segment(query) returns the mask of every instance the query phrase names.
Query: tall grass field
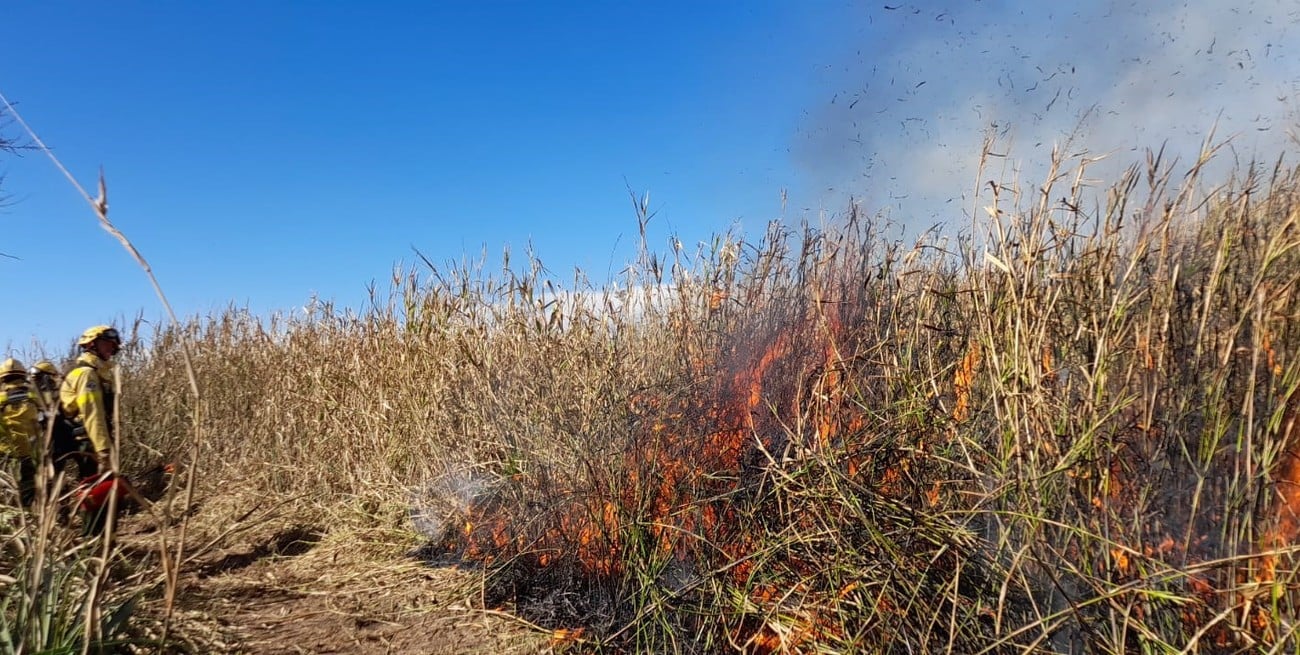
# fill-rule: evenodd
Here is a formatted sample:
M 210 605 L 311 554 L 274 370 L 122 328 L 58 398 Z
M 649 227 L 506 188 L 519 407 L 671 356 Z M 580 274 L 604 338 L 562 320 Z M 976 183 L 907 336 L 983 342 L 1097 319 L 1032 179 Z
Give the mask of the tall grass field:
M 608 286 L 554 276 L 533 258 L 497 269 L 427 262 L 399 272 L 359 311 L 317 303 L 307 311 L 266 318 L 235 308 L 142 335 L 121 357 L 123 468 L 130 474 L 166 460 L 196 472 L 198 502 L 237 498 L 283 505 L 341 535 L 382 527 L 409 535 L 410 558 L 430 567 L 458 567 L 478 577 L 483 605 L 574 638 L 554 648 L 576 652 L 721 653 L 1275 653 L 1300 651 L 1296 549 L 1300 531 L 1300 329 L 1294 319 L 1300 274 L 1300 170 L 1284 161 L 1244 164 L 1224 173 L 1209 151 L 1196 161 L 1166 161 L 1156 153 L 1106 183 L 1092 180 L 1087 157 L 1056 156 L 1037 185 L 996 179 L 989 153 L 969 221 L 901 241 L 892 226 L 855 208 L 816 226 L 776 222 L 757 234 L 725 233 L 698 247 L 646 243 L 645 205 L 637 205 L 644 243 L 639 258 Z M 104 586 L 96 633 L 131 634 L 112 620 L 128 600 L 114 578 L 56 569 L 69 559 L 33 561 L 30 548 L 6 558 Z M 131 570 L 143 598 L 160 594 L 155 560 Z M 6 621 L 37 592 L 10 576 Z M 181 360 L 187 343 L 203 393 L 195 399 Z

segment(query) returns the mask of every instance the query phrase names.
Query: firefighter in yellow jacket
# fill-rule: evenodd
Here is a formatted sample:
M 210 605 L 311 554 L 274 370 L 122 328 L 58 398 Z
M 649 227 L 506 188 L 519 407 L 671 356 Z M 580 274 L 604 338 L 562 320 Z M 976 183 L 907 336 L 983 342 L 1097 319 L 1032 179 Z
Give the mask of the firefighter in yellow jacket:
M 35 391 L 31 388 L 26 371 L 21 362 L 12 357 L 0 364 L 0 460 L 17 461 L 19 468 L 20 500 L 23 505 L 29 505 L 34 498 L 36 470 L 33 447 L 42 434 L 38 423 L 39 409 Z
M 60 386 L 60 404 L 63 415 L 74 425 L 77 435 L 87 441 L 101 473 L 111 470 L 111 450 L 113 442 L 114 421 L 113 412 L 115 391 L 112 386 L 111 359 L 120 350 L 121 340 L 118 331 L 110 326 L 100 325 L 86 330 L 77 342 L 82 352 Z
M 48 414 L 57 411 L 59 399 L 59 387 L 61 380 L 60 370 L 49 360 L 40 360 L 33 365 L 29 371 L 31 383 L 36 391 L 42 411 Z

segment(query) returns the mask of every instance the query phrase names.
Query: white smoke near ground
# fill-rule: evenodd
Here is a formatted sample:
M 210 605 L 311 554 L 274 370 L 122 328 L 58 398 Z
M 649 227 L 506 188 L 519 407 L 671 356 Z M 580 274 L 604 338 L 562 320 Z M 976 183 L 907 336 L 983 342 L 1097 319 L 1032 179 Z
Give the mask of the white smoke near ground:
M 424 484 L 411 490 L 409 506 L 411 524 L 415 532 L 435 542 L 444 538 L 450 521 L 457 520 L 463 521 L 476 501 L 490 493 L 491 485 L 487 480 L 469 473 L 467 469 L 453 469 L 449 467 L 442 475 L 426 480 Z
M 1072 154 L 1108 155 L 1108 163 L 1093 172 L 1106 179 L 1161 146 L 1184 163 L 1193 161 L 1211 130 L 1240 158 L 1271 160 L 1293 139 L 1300 79 L 1300 54 L 1292 44 L 1300 31 L 1300 6 L 1292 0 L 1068 3 L 970 2 L 955 8 L 934 8 L 928 3 L 875 5 L 861 14 L 861 39 L 827 88 L 829 98 L 808 114 L 791 147 L 799 166 L 821 184 L 823 204 L 836 204 L 851 196 L 914 230 L 940 222 L 963 224 L 971 211 L 979 157 L 986 134 L 996 133 L 1001 150 L 1009 151 L 1023 183 L 1039 182 L 1054 146 L 1068 142 Z

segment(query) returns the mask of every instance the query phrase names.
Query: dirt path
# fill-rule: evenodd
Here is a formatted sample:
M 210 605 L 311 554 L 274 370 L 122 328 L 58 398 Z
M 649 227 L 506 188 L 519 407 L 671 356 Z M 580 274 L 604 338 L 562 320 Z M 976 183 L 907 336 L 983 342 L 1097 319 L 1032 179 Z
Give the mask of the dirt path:
M 410 558 L 413 537 L 393 531 L 336 529 L 282 515 L 235 522 L 220 520 L 234 508 L 201 508 L 192 520 L 192 557 L 183 568 L 173 627 L 178 652 L 249 654 L 314 653 L 425 653 L 470 654 L 550 652 L 548 635 L 505 613 L 483 608 L 477 600 L 477 575 L 454 568 L 434 568 Z M 123 518 L 119 543 L 132 561 L 159 570 L 156 522 L 148 513 Z M 161 598 L 145 598 L 136 611 L 143 619 L 156 621 L 164 612 Z

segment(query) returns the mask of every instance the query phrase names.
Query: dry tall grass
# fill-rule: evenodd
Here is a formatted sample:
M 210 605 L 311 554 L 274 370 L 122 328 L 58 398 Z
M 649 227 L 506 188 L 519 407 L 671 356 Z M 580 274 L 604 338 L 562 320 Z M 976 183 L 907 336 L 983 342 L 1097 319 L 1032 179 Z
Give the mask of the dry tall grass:
M 727 234 L 699 252 L 645 253 L 616 288 L 554 282 L 534 260 L 498 273 L 469 265 L 396 272 L 389 292 L 357 314 L 319 303 L 304 314 L 263 319 L 236 309 L 160 332 L 126 363 L 125 428 L 157 452 L 178 456 L 187 451 L 194 407 L 177 345 L 189 339 L 204 388 L 202 491 L 294 500 L 300 512 L 328 517 L 337 527 L 412 524 L 439 535 L 429 552 L 483 562 L 491 597 L 554 627 L 585 627 L 589 646 L 648 652 L 1194 652 L 1295 650 L 1298 459 L 1293 431 L 1300 378 L 1300 334 L 1291 321 L 1300 269 L 1300 171 L 1286 166 L 1249 166 L 1218 185 L 1201 180 L 1204 160 L 1180 168 L 1154 155 L 1105 190 L 1086 184 L 1086 158 L 1055 161 L 1049 181 L 1033 190 L 992 182 L 980 188 L 986 218 L 968 237 L 900 244 L 855 212 L 834 230 L 772 228 L 756 242 Z M 127 470 L 145 463 L 149 449 L 127 447 Z

